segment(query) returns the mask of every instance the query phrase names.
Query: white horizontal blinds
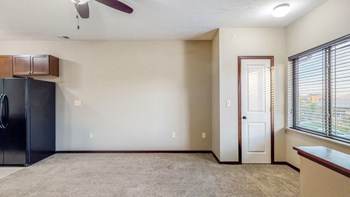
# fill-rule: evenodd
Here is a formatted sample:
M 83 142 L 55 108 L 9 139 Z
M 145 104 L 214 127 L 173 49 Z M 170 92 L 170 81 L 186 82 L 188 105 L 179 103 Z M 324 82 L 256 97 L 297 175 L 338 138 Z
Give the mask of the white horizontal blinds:
M 331 47 L 330 56 L 331 61 L 330 64 L 331 70 L 330 85 L 331 89 L 330 93 L 331 99 L 331 126 L 330 135 L 336 136 L 341 138 L 350 139 L 350 39 L 342 41 Z
M 290 63 L 288 71 L 288 126 L 307 132 L 317 133 L 335 139 L 350 142 L 350 34 L 343 37 L 307 51 L 296 55 L 289 58 Z
M 302 129 L 310 130 L 314 132 L 318 132 L 326 134 L 325 122 L 326 120 L 326 89 L 325 74 L 326 70 L 325 63 L 326 59 L 325 52 L 321 50 L 309 54 L 305 56 L 302 56 L 294 60 L 293 77 L 294 83 L 294 127 Z
M 287 108 L 288 112 L 287 123 L 289 128 L 292 128 L 293 126 L 293 63 L 291 60 L 288 65 L 288 99 Z

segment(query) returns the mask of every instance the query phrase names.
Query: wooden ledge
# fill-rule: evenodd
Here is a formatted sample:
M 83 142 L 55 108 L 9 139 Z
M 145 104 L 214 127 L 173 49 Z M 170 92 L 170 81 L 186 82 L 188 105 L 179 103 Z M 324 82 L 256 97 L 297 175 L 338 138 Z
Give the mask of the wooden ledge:
M 302 156 L 319 164 L 330 169 L 350 178 L 350 155 L 331 149 L 321 146 L 305 146 L 301 147 L 293 147 L 293 149 L 297 151 L 300 156 Z

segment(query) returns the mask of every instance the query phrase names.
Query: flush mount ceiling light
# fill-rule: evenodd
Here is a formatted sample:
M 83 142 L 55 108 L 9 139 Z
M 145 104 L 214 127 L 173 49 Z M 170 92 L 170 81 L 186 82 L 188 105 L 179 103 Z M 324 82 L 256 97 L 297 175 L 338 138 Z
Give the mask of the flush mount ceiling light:
M 290 5 L 291 4 L 285 3 L 283 4 L 277 5 L 277 6 L 273 8 L 272 15 L 275 17 L 283 17 L 287 15 L 290 11 L 291 10 Z

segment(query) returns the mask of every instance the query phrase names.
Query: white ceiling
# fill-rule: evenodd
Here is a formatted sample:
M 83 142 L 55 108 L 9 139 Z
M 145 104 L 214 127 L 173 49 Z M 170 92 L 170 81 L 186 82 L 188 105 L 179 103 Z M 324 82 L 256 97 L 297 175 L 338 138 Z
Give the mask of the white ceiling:
M 61 35 L 65 35 L 77 40 L 208 40 L 212 39 L 214 30 L 220 27 L 284 27 L 315 8 L 327 0 L 120 0 L 134 8 L 134 13 L 130 15 L 112 9 L 92 0 L 89 4 L 90 6 L 90 19 L 80 19 L 81 30 L 77 30 L 76 10 L 73 4 L 70 0 L 0 0 L 0 40 L 23 39 L 57 39 L 56 36 Z M 287 2 L 291 4 L 292 11 L 286 18 L 274 18 L 271 14 L 272 8 L 278 4 Z

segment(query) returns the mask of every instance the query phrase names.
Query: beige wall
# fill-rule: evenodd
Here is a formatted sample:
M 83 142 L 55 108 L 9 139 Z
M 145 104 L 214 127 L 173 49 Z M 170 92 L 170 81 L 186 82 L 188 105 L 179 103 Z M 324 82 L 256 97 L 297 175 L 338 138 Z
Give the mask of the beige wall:
M 350 192 L 350 179 L 344 175 L 341 174 L 323 166 L 308 159 L 301 156 L 300 189 L 300 196 L 303 197 L 344 197 L 349 196 Z
M 219 32 L 216 32 L 212 44 L 212 150 L 218 158 L 220 161 L 220 74 L 219 76 L 220 70 L 220 61 L 219 40 Z
M 349 13 L 350 4 L 350 0 L 329 0 L 316 9 L 287 27 L 286 29 L 287 33 L 287 50 L 288 56 L 290 56 L 320 45 L 333 40 L 350 33 L 350 11 Z M 298 167 L 301 165 L 297 153 L 293 150 L 293 146 L 300 146 L 313 145 L 326 146 L 344 152 L 350 152 L 350 146 L 337 145 L 337 143 L 335 143 L 308 136 L 304 134 L 296 133 L 292 131 L 286 133 L 286 151 L 287 159 L 286 161 Z
M 284 116 L 285 112 L 284 95 L 284 86 L 285 82 L 284 71 L 286 66 L 285 32 L 284 28 L 220 28 L 219 31 L 220 71 L 220 121 L 220 157 L 221 161 L 238 161 L 238 104 L 237 100 L 238 96 L 238 56 L 275 56 L 275 78 L 276 82 L 275 91 L 275 139 L 275 161 L 285 161 L 285 147 Z M 226 100 L 232 100 L 232 107 L 227 109 L 226 105 Z
M 315 47 L 350 33 L 350 25 L 349 20 L 350 14 L 349 10 L 350 6 L 350 0 L 328 0 L 320 6 L 308 14 L 291 24 L 286 28 L 287 37 L 287 52 L 288 56 L 294 55 L 296 54 Z
M 212 103 L 211 92 L 211 61 L 212 50 L 211 41 L 85 41 L 1 41 L 0 46 L 0 54 L 35 54 L 48 53 L 61 58 L 60 78 L 54 79 L 57 83 L 57 150 L 211 150 L 211 107 Z M 72 102 L 76 99 L 82 99 L 82 107 L 74 107 Z M 203 132 L 207 133 L 207 139 L 200 138 Z M 176 132 L 176 139 L 171 138 L 171 132 Z M 94 138 L 90 140 L 89 133 L 93 132 Z

